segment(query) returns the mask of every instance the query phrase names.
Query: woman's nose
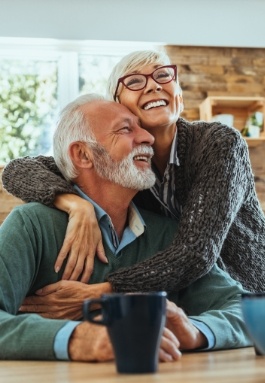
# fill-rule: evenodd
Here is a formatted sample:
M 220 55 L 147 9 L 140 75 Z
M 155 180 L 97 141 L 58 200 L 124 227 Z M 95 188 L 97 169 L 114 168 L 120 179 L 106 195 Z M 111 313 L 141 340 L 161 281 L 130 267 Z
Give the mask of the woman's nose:
M 161 84 L 157 83 L 152 77 L 150 77 L 147 79 L 147 83 L 145 89 L 145 93 L 149 93 L 153 91 L 160 91 L 162 88 Z

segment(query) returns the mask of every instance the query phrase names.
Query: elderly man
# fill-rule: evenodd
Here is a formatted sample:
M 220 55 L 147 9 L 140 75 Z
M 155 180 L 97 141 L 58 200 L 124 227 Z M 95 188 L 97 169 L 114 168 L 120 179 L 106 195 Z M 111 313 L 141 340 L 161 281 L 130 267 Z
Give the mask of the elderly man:
M 96 259 L 94 271 L 89 283 L 99 283 L 94 291 L 108 292 L 108 284 L 103 283 L 107 274 L 120 267 L 133 265 L 167 247 L 172 240 L 178 224 L 170 219 L 137 209 L 131 201 L 137 191 L 151 187 L 155 179 L 150 167 L 153 137 L 138 125 L 137 118 L 122 105 L 107 101 L 95 95 L 86 95 L 77 99 L 63 110 L 54 137 L 54 155 L 58 166 L 64 177 L 74 182 L 77 192 L 93 204 L 102 233 L 108 262 L 103 263 Z M 55 273 L 54 264 L 64 238 L 68 216 L 62 212 L 33 202 L 14 209 L 3 224 L 0 230 L 0 359 L 68 359 L 80 361 L 99 361 L 113 359 L 113 352 L 105 328 L 80 321 L 83 300 L 93 295 L 93 285 L 71 281 L 59 281 L 63 271 Z M 210 273 L 186 289 L 179 292 L 171 292 L 168 297 L 176 303 L 170 302 L 168 306 L 168 322 L 161 345 L 160 360 L 170 360 L 179 358 L 178 346 L 184 350 L 241 347 L 250 345 L 242 319 L 239 298 L 243 288 L 215 265 Z M 26 296 L 36 293 L 45 297 L 50 295 L 62 302 L 61 318 L 53 319 L 31 313 L 18 314 L 19 309 Z M 43 313 L 49 312 L 49 307 L 43 307 Z

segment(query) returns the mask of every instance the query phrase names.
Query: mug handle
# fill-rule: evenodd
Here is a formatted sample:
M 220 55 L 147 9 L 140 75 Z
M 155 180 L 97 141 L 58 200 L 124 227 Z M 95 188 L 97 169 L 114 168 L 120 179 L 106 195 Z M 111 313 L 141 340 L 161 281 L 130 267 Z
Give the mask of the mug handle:
M 95 324 L 103 325 L 107 326 L 108 322 L 107 318 L 103 316 L 102 308 L 103 308 L 105 302 L 101 299 L 90 299 L 83 302 L 83 317 L 88 321 Z M 91 306 L 95 304 L 97 304 L 101 306 L 101 308 L 94 310 L 96 309 L 91 309 Z M 101 314 L 103 318 L 96 318 L 96 317 Z

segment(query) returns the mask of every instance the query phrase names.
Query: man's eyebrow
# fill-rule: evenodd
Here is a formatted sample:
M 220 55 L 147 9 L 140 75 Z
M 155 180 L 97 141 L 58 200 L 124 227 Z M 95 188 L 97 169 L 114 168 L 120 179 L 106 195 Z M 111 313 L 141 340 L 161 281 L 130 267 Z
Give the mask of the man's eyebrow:
M 129 124 L 129 126 L 132 122 L 132 120 L 130 118 L 126 117 L 121 120 L 120 118 L 119 121 L 117 121 L 115 125 L 115 129 L 121 128 L 119 127 L 124 124 Z
M 128 117 L 127 117 L 123 119 L 123 123 L 131 124 L 132 123 L 132 119 Z
M 135 121 L 139 124 L 140 124 L 140 120 L 139 117 L 133 115 L 132 117 L 128 117 L 124 118 L 123 122 L 126 123 L 131 124 L 135 122 Z
M 137 116 L 134 116 L 130 117 L 126 117 L 118 122 L 116 126 L 118 129 L 120 125 L 127 124 L 130 126 L 136 121 L 139 126 L 141 126 L 140 124 L 140 120 Z

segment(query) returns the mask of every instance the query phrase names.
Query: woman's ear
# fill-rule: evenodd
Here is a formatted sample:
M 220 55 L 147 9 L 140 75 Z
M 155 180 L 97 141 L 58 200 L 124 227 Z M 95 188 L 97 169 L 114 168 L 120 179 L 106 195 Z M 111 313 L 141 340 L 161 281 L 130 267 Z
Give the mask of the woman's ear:
M 184 110 L 184 104 L 182 95 L 180 95 L 179 98 L 179 113 L 181 114 Z
M 81 168 L 91 168 L 93 165 L 92 159 L 91 152 L 89 148 L 86 143 L 77 141 L 72 143 L 69 148 L 69 154 L 75 166 Z

